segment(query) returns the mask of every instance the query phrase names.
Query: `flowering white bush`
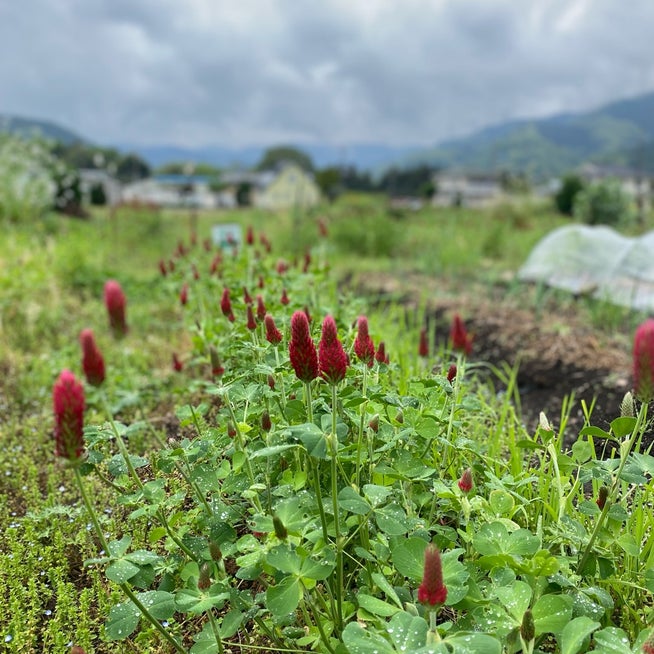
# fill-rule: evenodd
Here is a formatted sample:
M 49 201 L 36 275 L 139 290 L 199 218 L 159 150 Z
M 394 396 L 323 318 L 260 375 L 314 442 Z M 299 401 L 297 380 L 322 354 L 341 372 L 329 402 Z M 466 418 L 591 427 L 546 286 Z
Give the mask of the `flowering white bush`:
M 43 143 L 36 141 L 29 141 L 7 134 L 0 134 L 0 220 L 10 220 L 16 222 L 39 216 L 53 206 L 56 189 L 52 174 L 56 167 L 56 161 Z

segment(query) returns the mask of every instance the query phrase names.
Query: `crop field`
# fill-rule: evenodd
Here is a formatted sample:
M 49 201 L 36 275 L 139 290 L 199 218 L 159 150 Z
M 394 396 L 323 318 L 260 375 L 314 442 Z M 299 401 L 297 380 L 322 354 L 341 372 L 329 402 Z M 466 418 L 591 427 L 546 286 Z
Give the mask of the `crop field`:
M 0 260 L 0 651 L 11 653 L 129 653 L 318 652 L 337 654 L 653 653 L 654 542 L 651 537 L 654 463 L 649 409 L 654 360 L 632 372 L 631 355 L 635 329 L 643 352 L 654 352 L 654 331 L 645 316 L 591 300 L 517 284 L 513 275 L 542 236 L 566 221 L 543 204 L 507 205 L 490 210 L 391 210 L 376 196 L 349 196 L 313 212 L 270 213 L 253 210 L 201 213 L 122 208 L 80 220 L 51 215 L 36 223 L 3 225 Z M 239 224 L 242 239 L 215 243 L 212 227 Z

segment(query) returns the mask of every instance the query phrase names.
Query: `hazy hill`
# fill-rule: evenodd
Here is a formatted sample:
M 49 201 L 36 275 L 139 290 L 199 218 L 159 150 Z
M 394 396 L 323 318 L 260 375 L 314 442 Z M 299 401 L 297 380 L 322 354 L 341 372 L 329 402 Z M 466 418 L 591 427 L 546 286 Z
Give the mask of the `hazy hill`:
M 637 153 L 642 151 L 645 144 L 654 142 L 654 92 L 641 96 L 609 104 L 590 112 L 579 114 L 562 114 L 544 119 L 514 121 L 486 128 L 469 136 L 442 143 L 432 148 L 414 152 L 400 161 L 404 167 L 419 164 L 480 170 L 507 170 L 526 173 L 533 178 L 545 178 L 560 174 L 589 159 L 609 163 L 629 163 L 637 166 Z
M 0 114 L 0 132 L 6 131 L 26 136 L 31 136 L 37 134 L 45 138 L 61 142 L 67 145 L 76 142 L 81 142 L 85 141 L 81 137 L 70 130 L 52 122 L 2 114 Z
M 562 174 L 587 160 L 626 165 L 654 171 L 654 92 L 611 103 L 587 113 L 557 115 L 543 119 L 512 121 L 488 127 L 465 137 L 443 142 L 428 148 L 386 146 L 378 144 L 356 144 L 345 146 L 318 144 L 296 144 L 299 148 L 308 153 L 318 168 L 336 165 L 354 166 L 359 169 L 379 172 L 392 166 L 405 167 L 424 165 L 482 171 L 501 170 L 525 173 L 535 179 L 544 179 Z M 163 144 L 147 147 L 126 143 L 116 146 L 121 150 L 138 154 L 154 167 L 170 162 L 191 161 L 210 164 L 222 168 L 238 166 L 244 168 L 252 167 L 260 160 L 267 145 L 233 148 L 209 145 L 201 148 L 184 148 Z M 36 129 L 45 136 L 68 144 L 82 139 L 71 131 L 53 123 L 0 115 L 0 129 L 30 134 Z

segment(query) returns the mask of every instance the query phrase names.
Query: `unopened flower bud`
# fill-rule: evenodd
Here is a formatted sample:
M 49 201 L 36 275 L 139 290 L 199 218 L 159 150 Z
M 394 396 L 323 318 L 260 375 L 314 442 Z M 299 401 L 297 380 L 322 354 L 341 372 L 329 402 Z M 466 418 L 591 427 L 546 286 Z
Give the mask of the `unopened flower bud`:
M 461 491 L 467 494 L 472 490 L 473 486 L 473 481 L 472 472 L 471 468 L 467 468 L 463 473 L 461 477 L 458 482 L 458 486 Z
M 631 392 L 627 392 L 624 397 L 621 403 L 620 408 L 620 413 L 621 417 L 633 417 L 636 415 L 633 396 Z
M 606 504 L 609 494 L 609 488 L 604 485 L 600 487 L 597 500 L 596 501 L 597 506 L 602 510 L 603 510 Z
M 375 414 L 369 422 L 368 425 L 371 430 L 376 433 L 378 433 L 379 429 L 379 414 Z
M 455 364 L 451 364 L 449 368 L 447 374 L 447 378 L 448 382 L 452 383 L 456 377 L 457 373 L 457 367 Z
M 520 634 L 522 638 L 525 643 L 529 643 L 534 640 L 535 636 L 535 624 L 533 616 L 531 609 L 527 609 L 523 615 L 523 617 L 520 629 Z
M 215 541 L 211 541 L 209 545 L 209 549 L 211 556 L 212 560 L 216 561 L 220 561 L 222 558 L 222 552 L 219 545 Z
M 274 532 L 278 539 L 282 540 L 286 540 L 288 536 L 288 532 L 286 528 L 281 519 L 277 515 L 273 515 L 273 520 Z
M 270 415 L 268 411 L 264 410 L 261 417 L 261 427 L 264 431 L 269 432 L 272 426 Z
M 206 561 L 201 564 L 200 568 L 200 572 L 198 582 L 198 588 L 201 590 L 206 590 L 210 587 L 211 583 L 211 565 Z

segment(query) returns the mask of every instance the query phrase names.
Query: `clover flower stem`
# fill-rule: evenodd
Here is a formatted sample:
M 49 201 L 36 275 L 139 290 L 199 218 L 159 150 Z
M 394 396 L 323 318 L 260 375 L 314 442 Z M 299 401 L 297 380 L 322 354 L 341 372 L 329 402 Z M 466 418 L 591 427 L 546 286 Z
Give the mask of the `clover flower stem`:
M 582 574 L 585 567 L 591 554 L 594 544 L 605 521 L 611 506 L 614 504 L 621 482 L 620 478 L 628 459 L 628 455 L 632 450 L 635 443 L 640 441 L 642 437 L 642 432 L 646 424 L 648 405 L 646 401 L 642 403 L 634 428 L 629 438 L 622 443 L 620 449 L 620 462 L 615 474 L 607 499 L 599 517 L 596 522 L 587 545 L 576 569 L 577 574 Z
M 133 466 L 129 453 L 121 436 L 118 431 L 114 421 L 112 413 L 104 393 L 101 394 L 103 406 L 114 435 L 116 442 L 127 467 L 129 474 L 134 480 L 140 491 L 143 493 L 144 487 L 142 482 Z M 185 554 L 192 560 L 197 560 L 197 558 L 193 553 L 177 536 L 170 528 L 166 517 L 162 509 L 157 509 L 156 516 L 166 531 L 168 535 Z
M 330 644 L 329 639 L 323 628 L 322 623 L 316 609 L 311 601 L 306 601 L 302 603 L 309 607 L 314 615 L 314 621 L 317 627 L 320 634 L 322 643 L 331 654 L 335 654 L 335 651 Z M 311 624 L 311 620 L 306 615 L 307 624 Z
M 187 469 L 185 471 L 181 465 L 176 464 L 176 467 L 184 479 L 193 491 L 200 502 L 203 506 L 208 516 L 212 516 L 213 512 L 206 499 L 196 482 L 191 481 L 191 473 L 190 466 L 185 454 L 182 455 Z M 191 416 L 199 438 L 201 435 L 200 425 L 194 408 L 191 405 Z
M 284 410 L 286 406 L 287 401 L 284 384 L 283 375 L 279 375 L 278 380 L 279 378 L 281 394 L 283 401 L 282 403 L 284 408 L 282 412 L 285 418 L 285 412 Z M 277 369 L 279 369 L 280 365 L 279 349 L 277 344 L 274 347 L 276 366 Z
M 187 654 L 187 650 L 182 647 L 178 643 L 149 612 L 145 606 L 141 603 L 127 583 L 122 583 L 118 585 L 125 594 L 134 604 L 146 620 L 160 633 L 162 637 L 174 647 L 176 651 L 182 654 Z M 94 508 L 88 496 L 78 467 L 74 467 L 75 480 L 84 504 L 86 510 L 92 522 L 95 532 L 100 544 L 106 555 L 110 554 L 108 543 L 100 525 Z
M 337 467 L 338 453 L 337 418 L 337 403 L 338 397 L 336 384 L 332 384 L 332 415 L 331 480 L 331 487 L 334 518 L 334 524 L 336 548 L 336 587 L 337 616 L 336 625 L 339 631 L 342 629 L 342 602 L 343 580 L 343 552 L 340 534 L 340 524 L 338 508 L 338 465 Z
M 357 441 L 357 452 L 356 463 L 355 482 L 357 489 L 360 487 L 361 479 L 361 460 L 366 411 L 367 401 L 367 386 L 368 366 L 364 363 L 363 368 L 362 391 L 362 396 L 366 401 L 363 402 L 360 407 L 361 416 Z M 370 453 L 369 468 L 370 466 L 370 477 L 372 473 L 372 453 Z
M 212 631 L 217 645 L 219 654 L 223 654 L 224 650 L 220 634 L 212 608 L 210 608 L 208 612 L 209 619 L 211 626 Z
M 455 413 L 460 402 L 462 389 L 460 383 L 464 376 L 465 372 L 465 357 L 459 353 L 457 356 L 457 374 L 454 380 L 454 392 L 449 416 L 445 443 L 442 454 L 442 459 L 446 464 L 446 468 L 450 466 L 447 462 L 450 453 L 451 439 L 453 429 Z
M 255 480 L 251 465 L 246 451 L 242 433 L 241 432 L 238 421 L 234 412 L 233 406 L 230 399 L 226 388 L 223 385 L 225 401 L 236 433 L 236 440 L 239 448 L 245 455 L 245 463 L 246 471 L 250 480 L 251 485 L 255 485 Z M 262 507 L 256 494 L 254 495 L 252 501 L 256 508 L 261 511 Z M 245 410 L 247 414 L 247 406 Z

